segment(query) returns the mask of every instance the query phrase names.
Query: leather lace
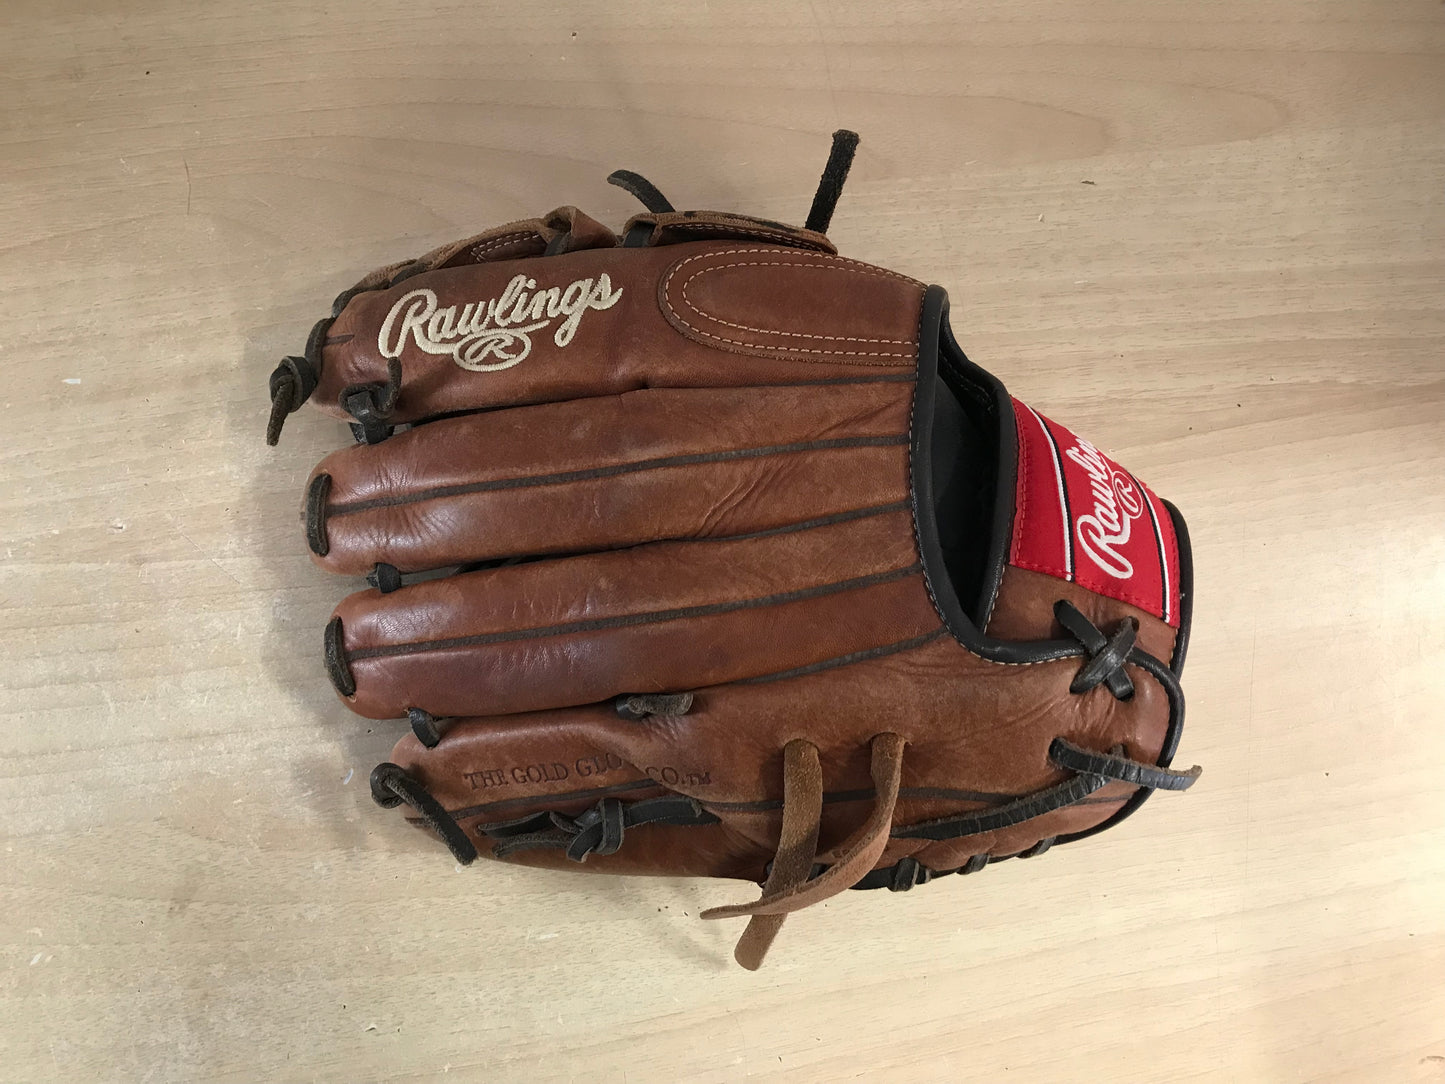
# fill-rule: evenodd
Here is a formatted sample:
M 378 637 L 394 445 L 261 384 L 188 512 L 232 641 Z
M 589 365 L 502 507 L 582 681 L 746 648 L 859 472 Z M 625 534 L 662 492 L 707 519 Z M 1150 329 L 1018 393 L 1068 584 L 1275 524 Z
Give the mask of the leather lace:
M 1059 736 L 1050 742 L 1049 762 L 1070 775 L 1063 781 L 986 809 L 903 826 L 893 824 L 902 778 L 905 739 L 894 732 L 881 732 L 870 741 L 873 806 L 867 819 L 837 849 L 829 864 L 817 863 L 817 848 L 825 799 L 819 749 L 806 739 L 795 739 L 784 746 L 782 821 L 779 842 L 759 898 L 751 903 L 713 908 L 702 913 L 704 920 L 747 916 L 750 920 L 735 949 L 735 960 L 750 971 L 759 968 L 787 915 L 825 900 L 851 887 L 887 887 L 901 891 L 945 873 L 972 873 L 1006 856 L 977 854 L 956 870 L 930 870 L 910 855 L 887 869 L 874 869 L 891 839 L 949 840 L 1003 829 L 1075 804 L 1113 782 L 1150 790 L 1185 790 L 1202 772 L 1198 766 L 1182 772 L 1128 758 L 1120 746 L 1103 753 L 1087 749 Z M 720 822 L 700 801 L 677 793 L 628 802 L 610 795 L 574 817 L 549 810 L 508 821 L 480 825 L 478 831 L 492 841 L 494 856 L 501 858 L 527 848 L 560 847 L 573 862 L 618 852 L 628 829 L 651 824 L 694 826 Z M 1148 666 L 1152 660 L 1134 647 L 1139 623 L 1129 617 L 1107 636 L 1066 600 L 1054 605 L 1059 624 L 1080 643 L 1085 659 L 1069 689 L 1079 695 L 1102 685 L 1118 700 L 1129 700 L 1135 688 L 1124 667 L 1127 662 Z M 469 863 L 477 853 L 459 824 L 418 783 L 394 764 L 383 764 L 373 774 L 373 793 L 383 805 L 409 804 L 440 835 L 459 862 Z M 1049 836 L 1015 857 L 1043 854 L 1055 840 Z

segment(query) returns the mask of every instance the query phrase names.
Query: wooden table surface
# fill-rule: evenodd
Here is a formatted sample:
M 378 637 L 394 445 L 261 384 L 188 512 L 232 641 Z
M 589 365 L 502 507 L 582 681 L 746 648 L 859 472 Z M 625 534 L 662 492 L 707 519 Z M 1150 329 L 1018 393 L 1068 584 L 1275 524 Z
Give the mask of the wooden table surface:
M 0 16 L 0 609 L 0 1079 L 7 1081 L 1177 1081 L 1445 1081 L 1445 7 L 1436 1 L 1171 5 L 1140 2 L 460 4 L 9 0 Z M 491 225 L 572 202 L 617 225 L 634 205 L 603 178 L 617 166 L 641 170 L 681 203 L 801 220 L 835 127 L 859 129 L 864 144 L 832 231 L 843 252 L 947 286 L 964 347 L 1020 396 L 1109 449 L 1183 509 L 1192 526 L 1198 587 L 1180 762 L 1207 768 L 1189 795 L 1164 795 L 1105 837 L 908 893 L 849 893 L 790 922 L 767 968 L 754 976 L 730 963 L 738 923 L 699 923 L 699 908 L 751 897 L 745 884 L 577 876 L 455 864 L 369 800 L 366 780 L 398 726 L 359 721 L 335 700 L 319 662 L 319 630 L 346 586 L 312 568 L 295 513 L 310 464 L 346 438 L 339 424 L 298 414 L 275 451 L 262 446 L 267 372 L 360 272 Z

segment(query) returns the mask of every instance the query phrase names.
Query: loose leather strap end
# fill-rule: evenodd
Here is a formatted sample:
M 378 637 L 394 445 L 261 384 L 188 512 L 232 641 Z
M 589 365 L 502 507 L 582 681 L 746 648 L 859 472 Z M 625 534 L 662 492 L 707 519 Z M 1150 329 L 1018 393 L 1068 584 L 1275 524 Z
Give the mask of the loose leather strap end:
M 876 791 L 875 803 L 869 818 L 847 841 L 838 860 L 817 878 L 776 893 L 766 893 L 754 903 L 716 908 L 702 913 L 704 919 L 761 915 L 782 916 L 818 903 L 849 888 L 874 867 L 887 845 L 901 782 L 902 753 L 907 741 L 897 734 L 886 733 L 875 736 L 872 745 L 872 776 Z
M 763 890 L 763 898 L 793 889 L 806 881 L 813 868 L 821 819 L 823 787 L 820 759 L 816 746 L 806 740 L 794 739 L 784 748 L 784 791 L 783 820 L 778 851 Z M 786 915 L 752 915 L 734 950 L 734 958 L 745 970 L 758 970 L 784 922 Z

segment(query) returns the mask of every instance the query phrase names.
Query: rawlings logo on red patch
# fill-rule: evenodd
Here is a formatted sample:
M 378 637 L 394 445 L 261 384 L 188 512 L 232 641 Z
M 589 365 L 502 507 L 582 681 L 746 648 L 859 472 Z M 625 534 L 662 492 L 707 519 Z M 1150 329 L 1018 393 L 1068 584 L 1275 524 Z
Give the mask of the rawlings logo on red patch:
M 1180 617 L 1178 546 L 1171 519 L 1161 500 L 1095 446 L 1014 399 L 1019 448 L 1016 505 L 1010 562 L 1018 567 L 1050 574 L 1135 606 L 1177 626 Z
M 1075 532 L 1081 549 L 1106 574 L 1122 580 L 1130 579 L 1134 572 L 1132 564 L 1122 551 L 1130 541 L 1133 521 L 1143 515 L 1144 506 L 1135 483 L 1126 473 L 1115 469 L 1095 446 L 1082 438 L 1076 438 L 1078 445 L 1066 451 L 1066 456 L 1083 468 L 1089 477 L 1094 504 L 1092 512 L 1078 516 L 1075 522 Z

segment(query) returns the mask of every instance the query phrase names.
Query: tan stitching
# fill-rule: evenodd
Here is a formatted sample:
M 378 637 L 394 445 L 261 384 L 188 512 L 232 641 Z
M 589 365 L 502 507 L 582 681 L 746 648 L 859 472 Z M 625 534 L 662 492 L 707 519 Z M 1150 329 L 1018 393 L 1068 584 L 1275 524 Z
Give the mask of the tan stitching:
M 948 619 L 936 596 L 922 546 L 920 515 L 915 483 L 914 435 L 918 402 L 918 386 L 915 381 L 910 402 L 908 434 L 908 487 L 910 506 L 910 521 L 913 531 L 913 540 L 927 595 L 936 613 L 953 640 L 958 643 L 958 638 L 949 625 Z M 927 296 L 920 300 L 917 337 L 921 344 Z
M 1016 513 L 1009 542 L 1008 563 L 1014 563 L 1014 558 L 1020 549 L 1020 541 L 1032 525 L 1029 517 L 1031 501 L 1029 497 L 1029 472 L 1031 465 L 1030 452 L 1019 422 L 1018 413 L 1014 410 L 1014 424 L 1017 447 L 1016 480 L 1015 490 L 1016 500 Z M 1055 576 L 1068 582 L 1067 568 L 1063 577 Z M 1065 523 L 1065 531 L 1070 530 L 1070 525 Z
M 990 665 L 1008 667 L 1028 667 L 1046 665 L 1076 661 L 1083 656 L 1083 651 L 1078 655 L 1060 656 L 1062 657 L 1013 662 L 991 658 L 974 652 L 965 645 L 959 644 L 975 658 Z
M 688 298 L 688 288 L 695 279 L 705 274 L 731 267 L 748 266 L 799 266 L 798 264 L 783 261 L 775 263 L 733 263 L 715 267 L 705 267 L 694 272 L 680 286 L 680 297 L 700 316 L 713 322 L 742 331 L 760 334 L 824 341 L 871 344 L 910 345 L 917 341 L 892 338 L 867 338 L 848 336 L 834 336 L 754 327 L 721 319 L 706 312 Z
M 728 338 L 699 328 L 684 318 L 670 299 L 671 280 L 687 263 L 721 256 L 757 254 L 779 255 L 771 249 L 745 249 L 721 253 L 705 253 L 682 260 L 670 270 L 663 282 L 661 292 L 668 309 L 681 324 L 702 338 L 755 350 L 786 353 L 798 353 L 863 358 L 882 357 L 914 358 L 914 351 L 867 351 L 824 349 L 767 345 Z M 837 269 L 816 261 L 830 261 L 860 274 L 896 278 L 915 287 L 922 284 L 906 276 L 845 258 L 819 253 L 799 260 L 740 261 L 704 268 L 696 272 L 685 281 L 680 292 L 685 301 L 687 284 L 703 273 L 737 267 L 763 267 L 770 266 L 800 268 Z M 689 301 L 689 307 L 701 317 L 746 331 L 839 342 L 913 344 L 906 340 L 824 336 L 775 331 L 732 324 L 707 314 Z
M 472 256 L 478 260 L 484 253 L 508 246 L 522 240 L 541 238 L 535 231 L 517 231 L 512 233 L 503 235 L 478 244 L 472 247 Z
M 473 257 L 479 259 L 485 254 L 503 248 L 511 246 L 523 241 L 536 238 L 537 234 L 520 232 L 507 235 L 473 246 L 472 251 Z

